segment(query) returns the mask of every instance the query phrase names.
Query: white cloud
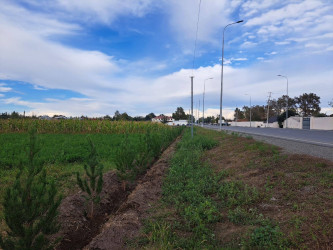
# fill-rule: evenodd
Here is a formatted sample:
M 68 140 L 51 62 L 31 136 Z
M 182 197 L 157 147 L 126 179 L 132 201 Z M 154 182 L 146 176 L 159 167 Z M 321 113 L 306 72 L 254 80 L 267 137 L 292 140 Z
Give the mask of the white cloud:
M 248 41 L 245 41 L 241 46 L 241 48 L 251 48 L 257 45 L 257 43 Z
M 198 40 L 202 42 L 206 42 L 219 45 L 222 28 L 226 25 L 234 21 L 230 19 L 230 15 L 241 3 L 241 1 L 213 0 L 208 1 L 210 2 L 204 1 L 201 2 L 200 18 L 198 36 Z M 187 0 L 166 0 L 164 2 L 167 10 L 170 16 L 170 24 L 172 29 L 177 35 L 180 40 L 184 42 L 185 41 L 187 46 L 194 43 L 196 33 L 197 17 L 199 1 Z
M 0 83 L 0 92 L 7 92 L 12 91 L 12 88 L 8 87 L 6 87 L 6 84 Z
M 276 45 L 286 45 L 291 43 L 288 41 L 284 41 L 282 42 L 275 42 Z

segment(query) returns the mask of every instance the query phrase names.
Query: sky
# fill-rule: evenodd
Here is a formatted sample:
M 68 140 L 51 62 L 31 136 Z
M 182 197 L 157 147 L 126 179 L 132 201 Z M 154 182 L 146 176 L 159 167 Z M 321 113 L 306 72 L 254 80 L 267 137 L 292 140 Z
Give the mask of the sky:
M 196 34 L 200 0 L 0 0 L 0 112 L 24 112 L 28 115 L 55 115 L 100 117 L 107 115 L 113 116 L 116 110 L 127 113 L 132 116 L 144 116 L 151 112 L 157 114 L 170 114 L 181 106 L 188 114 L 190 107 L 191 76 L 194 76 L 194 108 L 202 111 L 203 91 L 205 82 L 205 115 L 219 115 L 221 83 L 222 35 L 225 26 L 239 20 L 245 21 L 225 28 L 223 90 L 223 117 L 233 118 L 234 108 L 250 104 L 250 96 L 252 105 L 266 105 L 269 93 L 276 99 L 287 93 L 287 79 L 276 75 L 287 76 L 289 96 L 293 97 L 312 92 L 320 96 L 322 112 L 331 115 L 333 111 L 328 104 L 333 98 L 333 0 L 201 0 L 198 30 Z

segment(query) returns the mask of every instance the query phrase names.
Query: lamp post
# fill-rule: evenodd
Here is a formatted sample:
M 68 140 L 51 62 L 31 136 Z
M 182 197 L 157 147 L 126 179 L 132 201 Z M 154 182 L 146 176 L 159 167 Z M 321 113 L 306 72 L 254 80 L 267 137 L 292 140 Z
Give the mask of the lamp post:
M 288 107 L 289 109 L 288 105 L 289 106 L 288 104 L 289 100 L 288 89 L 288 77 L 286 76 L 281 75 L 277 75 L 277 76 L 286 78 L 287 82 L 287 93 L 286 108 L 286 129 L 287 127 L 288 112 Z
M 234 22 L 229 24 L 225 26 L 223 32 L 222 51 L 221 72 L 221 85 L 220 102 L 220 130 L 222 130 L 222 103 L 223 87 L 223 67 L 224 51 L 224 36 L 225 30 L 228 26 L 239 23 L 243 22 L 243 20 L 239 20 L 241 21 Z
M 209 80 L 214 78 L 212 77 L 210 78 L 208 78 L 204 80 L 204 84 L 203 99 L 203 117 L 202 128 L 204 125 L 204 107 L 205 93 L 205 84 L 206 80 Z
M 251 99 L 251 95 L 247 94 L 244 95 L 249 95 L 250 97 L 250 127 L 252 127 L 252 110 Z

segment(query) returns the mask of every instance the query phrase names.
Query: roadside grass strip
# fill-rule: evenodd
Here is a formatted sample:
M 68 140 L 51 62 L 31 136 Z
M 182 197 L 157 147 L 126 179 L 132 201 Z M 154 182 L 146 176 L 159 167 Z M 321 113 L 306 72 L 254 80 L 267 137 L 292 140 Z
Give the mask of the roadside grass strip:
M 212 223 L 216 222 L 220 219 L 218 207 L 218 204 L 211 195 L 217 192 L 217 179 L 211 168 L 200 161 L 202 154 L 205 149 L 209 149 L 217 145 L 218 141 L 196 134 L 193 140 L 188 129 L 184 134 L 182 140 L 177 146 L 177 151 L 172 159 L 169 171 L 164 181 L 162 189 L 163 196 L 162 198 L 163 206 L 168 207 L 172 207 L 178 219 L 170 221 L 166 218 L 157 218 L 146 222 L 145 232 L 147 244 L 159 249 L 184 248 L 198 248 L 210 246 L 214 247 L 214 235 L 211 226 Z
M 287 248 L 289 243 L 277 224 L 259 212 L 256 205 L 266 198 L 266 192 L 262 192 L 258 189 L 245 183 L 241 180 L 230 178 L 233 174 L 231 169 L 216 171 L 214 167 L 205 160 L 205 152 L 218 149 L 220 145 L 229 135 L 218 133 L 196 128 L 193 140 L 188 129 L 184 134 L 182 140 L 177 146 L 177 151 L 172 159 L 169 171 L 164 181 L 162 189 L 162 199 L 149 219 L 145 221 L 145 227 L 143 231 L 143 237 L 136 239 L 136 243 L 131 242 L 130 246 L 152 249 L 233 249 L 237 248 L 248 249 L 274 249 Z M 229 227 L 243 228 L 238 237 L 225 242 L 220 236 L 218 228 L 222 225 Z M 266 145 L 257 144 L 248 148 L 250 151 L 257 150 L 261 153 L 271 151 Z M 231 138 L 238 138 L 238 135 L 232 135 Z

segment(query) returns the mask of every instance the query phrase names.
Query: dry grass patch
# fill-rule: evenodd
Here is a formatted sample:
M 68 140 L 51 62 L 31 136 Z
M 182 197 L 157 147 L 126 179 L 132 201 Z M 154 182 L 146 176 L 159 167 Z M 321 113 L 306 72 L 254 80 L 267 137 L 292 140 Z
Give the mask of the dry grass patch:
M 333 162 L 305 155 L 294 155 L 284 154 L 278 147 L 253 140 L 254 139 L 241 137 L 236 134 L 228 134 L 212 131 L 204 133 L 216 134 L 220 145 L 206 152 L 201 161 L 208 162 L 217 174 L 221 173 L 225 175 L 220 183 L 240 181 L 249 187 L 254 188 L 258 191 L 259 197 L 254 202 L 237 206 L 222 207 L 221 211 L 228 211 L 223 218 L 223 222 L 216 224 L 215 232 L 221 245 L 230 244 L 234 247 L 248 244 L 248 242 L 259 241 L 264 237 L 267 230 L 271 233 L 283 236 L 288 242 L 281 242 L 277 239 L 276 245 L 301 248 L 333 248 Z M 255 217 L 244 223 L 234 223 L 239 219 L 246 219 L 251 216 Z M 266 222 L 273 225 L 262 230 Z M 256 211 L 254 216 L 250 214 L 251 209 Z M 240 243 L 240 235 L 244 242 Z M 247 245 L 251 246 L 264 246 L 262 245 Z M 260 230 L 253 229 L 260 228 Z

